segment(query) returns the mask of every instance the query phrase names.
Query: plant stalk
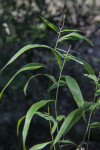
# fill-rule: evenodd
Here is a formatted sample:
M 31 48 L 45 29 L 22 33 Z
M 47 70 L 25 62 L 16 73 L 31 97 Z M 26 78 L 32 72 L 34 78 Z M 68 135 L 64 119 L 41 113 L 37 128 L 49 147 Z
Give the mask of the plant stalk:
M 58 45 L 58 41 L 60 37 L 61 32 L 61 28 L 60 31 L 58 35 L 57 41 L 56 42 L 54 50 L 55 49 L 56 50 Z M 51 121 L 49 121 L 50 128 L 50 132 L 52 140 L 54 140 L 52 133 L 51 135 L 51 130 L 52 126 L 51 125 Z M 50 114 L 49 107 L 49 103 L 48 106 L 48 114 Z M 54 150 L 56 150 L 56 146 L 54 144 Z M 51 74 L 52 72 L 52 64 L 51 66 Z M 49 86 L 50 87 L 51 80 L 50 79 Z M 52 63 L 53 65 L 54 60 L 53 58 Z M 48 95 L 49 95 L 50 98 L 50 90 Z
M 87 148 L 87 150 L 88 150 L 88 143 L 91 130 L 90 128 L 91 118 L 92 120 L 93 109 L 90 113 L 90 114 L 87 126 L 86 128 L 85 135 L 84 135 L 82 143 L 84 143 L 85 139 L 88 133 L 88 135 Z M 95 94 L 94 96 L 93 105 L 95 102 L 96 98 Z M 96 89 L 97 91 L 97 87 L 96 85 Z

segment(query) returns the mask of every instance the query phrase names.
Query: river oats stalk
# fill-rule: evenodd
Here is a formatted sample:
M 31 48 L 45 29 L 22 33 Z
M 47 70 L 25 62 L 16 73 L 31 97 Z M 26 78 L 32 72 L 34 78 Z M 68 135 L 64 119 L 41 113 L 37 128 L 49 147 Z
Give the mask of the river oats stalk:
M 80 59 L 71 54 L 70 55 L 70 51 L 75 52 L 71 50 L 71 46 L 68 50 L 64 50 L 58 47 L 59 43 L 64 41 L 65 40 L 74 40 L 83 39 L 87 41 L 92 47 L 93 45 L 92 41 L 81 35 L 79 30 L 71 30 L 64 27 L 64 21 L 62 28 L 58 28 L 43 17 L 41 17 L 44 22 L 52 29 L 57 33 L 58 37 L 54 48 L 46 45 L 38 44 L 31 44 L 24 47 L 17 52 L 8 62 L 3 68 L 0 73 L 8 66 L 12 63 L 21 55 L 27 51 L 36 48 L 40 47 L 43 48 L 50 50 L 54 56 L 54 60 L 56 60 L 58 64 L 60 72 L 59 71 L 59 76 L 58 80 L 53 76 L 51 71 L 50 74 L 35 74 L 29 78 L 25 85 L 24 90 L 25 95 L 27 95 L 27 89 L 29 84 L 32 79 L 37 77 L 38 76 L 44 76 L 47 78 L 49 78 L 52 85 L 50 83 L 49 90 L 49 94 L 50 96 L 50 91 L 56 89 L 55 98 L 53 100 L 49 98 L 49 99 L 39 101 L 33 104 L 27 112 L 25 116 L 22 116 L 22 118 L 18 120 L 17 131 L 17 136 L 19 133 L 19 128 L 22 121 L 25 120 L 23 129 L 22 133 L 23 147 L 24 150 L 27 150 L 26 141 L 26 140 L 30 126 L 31 121 L 35 114 L 42 118 L 49 121 L 50 129 L 51 140 L 47 142 L 48 141 L 44 141 L 44 143 L 41 143 L 33 146 L 28 150 L 41 150 L 45 148 L 45 147 L 49 145 L 50 149 L 50 150 L 55 149 L 53 150 L 63 149 L 63 146 L 73 145 L 74 148 L 78 150 L 85 150 L 84 146 L 86 143 L 86 149 L 88 149 L 88 143 L 91 131 L 94 128 L 100 127 L 100 122 L 95 122 L 91 121 L 93 112 L 94 112 L 96 108 L 100 109 L 100 77 L 96 77 L 96 76 L 93 70 L 89 64 L 83 60 Z M 76 80 L 70 76 L 62 74 L 64 69 L 64 66 L 68 64 L 66 63 L 71 60 L 74 62 L 78 63 L 83 66 L 87 73 L 88 74 L 84 74 L 84 76 L 93 81 L 95 85 L 95 91 L 94 98 L 92 102 L 85 101 L 83 97 L 80 89 L 78 84 Z M 58 115 L 58 110 L 57 106 L 59 89 L 62 86 L 67 86 L 69 89 L 77 105 L 77 109 L 73 110 L 68 116 L 62 115 L 64 114 Z M 64 135 L 68 133 L 68 131 L 82 118 L 84 119 L 84 123 L 86 123 L 86 130 L 84 134 L 83 140 L 79 143 L 77 144 L 72 141 L 69 140 L 64 138 Z M 29 71 L 45 67 L 48 71 L 48 67 L 47 67 L 43 64 L 36 62 L 32 62 L 28 64 L 27 64 L 17 71 L 15 75 L 11 78 L 2 90 L 0 94 L 0 98 L 2 98 L 2 96 L 7 87 L 11 84 L 18 74 L 24 71 Z M 55 119 L 54 117 L 50 115 L 50 107 L 49 103 L 53 103 L 53 104 L 55 108 Z M 38 110 L 46 105 L 47 105 L 48 111 L 47 113 L 41 112 Z M 86 112 L 89 112 L 90 114 L 88 121 L 86 121 L 85 116 Z M 64 31 L 66 35 L 62 36 L 62 34 Z M 52 63 L 53 65 L 53 60 Z

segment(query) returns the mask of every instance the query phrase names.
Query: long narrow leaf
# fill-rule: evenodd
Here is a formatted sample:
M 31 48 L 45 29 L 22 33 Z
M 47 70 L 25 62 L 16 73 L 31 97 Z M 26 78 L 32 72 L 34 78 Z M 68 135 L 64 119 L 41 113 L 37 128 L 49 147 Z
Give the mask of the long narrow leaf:
M 51 130 L 51 134 L 53 134 L 55 131 L 57 127 L 57 123 L 55 119 L 51 116 L 47 114 L 39 112 L 36 112 L 36 114 L 45 119 L 53 122 L 54 125 L 53 126 Z
M 62 57 L 62 54 L 56 50 L 46 45 L 36 44 L 32 44 L 28 45 L 19 50 L 8 62 L 3 68 L 1 71 L 1 72 L 9 65 L 14 61 L 22 54 L 27 51 L 33 48 L 36 48 L 41 47 L 49 49 L 56 52 L 57 53 Z
M 78 58 L 78 60 L 82 62 L 84 65 L 83 65 L 85 69 L 86 69 L 89 74 L 94 75 L 95 75 L 95 74 L 91 66 L 85 61 Z
M 58 116 L 57 117 L 57 121 L 59 122 L 63 119 L 65 119 L 65 115 L 60 115 Z
M 71 33 L 60 38 L 59 41 L 60 42 L 64 40 L 68 40 L 69 39 L 73 40 L 74 39 L 83 39 L 87 41 L 89 43 L 91 43 L 89 44 L 93 46 L 93 44 L 91 40 L 83 36 L 78 33 L 72 32 L 74 33 Z
M 57 52 L 54 52 L 56 58 L 59 66 L 60 70 L 62 69 L 62 65 L 61 61 L 60 56 L 55 53 Z
M 63 55 L 65 59 L 65 61 L 72 60 L 77 61 L 75 62 L 79 62 L 78 63 L 83 65 L 83 62 L 78 60 L 77 57 L 74 56 L 69 54 L 63 54 Z
M 58 143 L 63 143 L 68 145 L 72 145 L 77 146 L 74 142 L 67 140 L 59 140 Z
M 39 116 L 49 121 L 52 121 L 54 124 L 56 122 L 54 118 L 48 114 L 46 113 L 42 113 L 38 111 L 34 114 L 40 115 Z M 20 119 L 18 120 L 17 129 L 17 136 L 19 133 L 19 129 L 21 122 L 25 119 L 26 115 L 24 116 Z M 63 116 L 62 114 L 61 116 Z
M 68 29 L 64 29 L 60 31 L 63 32 L 82 32 L 80 30 L 76 30 Z
M 51 130 L 51 134 L 53 135 L 57 128 L 57 122 L 55 121 Z
M 94 75 L 89 74 L 85 74 L 83 75 L 91 79 L 97 84 L 98 82 L 98 80 L 96 76 Z
M 64 58 L 66 61 L 71 60 L 73 60 L 83 65 L 87 72 L 92 75 L 96 75 L 95 74 L 91 66 L 85 61 L 76 57 L 69 54 L 67 55 L 68 54 L 63 54 Z
M 18 70 L 16 74 L 12 77 L 3 89 L 0 94 L 0 98 L 1 98 L 4 91 L 10 84 L 18 74 L 24 71 L 31 70 L 40 69 L 38 68 L 44 67 L 46 66 L 40 63 L 30 63 L 24 66 L 20 69 Z
M 91 128 L 95 128 L 100 127 L 100 122 L 93 122 L 95 123 L 91 123 L 90 126 Z
M 95 94 L 96 96 L 100 96 L 100 89 L 98 89 Z
M 51 23 L 46 19 L 43 17 L 41 17 L 44 22 L 51 28 L 58 33 L 59 33 L 60 29 Z
M 74 124 L 78 122 L 81 117 L 82 117 L 84 112 L 88 111 L 91 105 L 91 103 L 87 105 L 85 102 L 84 105 L 81 107 L 80 107 L 69 114 L 65 120 L 64 121 L 55 139 L 53 145 L 55 145 L 63 135 L 64 135 L 72 128 Z
M 65 81 L 61 80 L 60 79 L 59 87 L 64 86 L 66 86 L 67 85 Z M 58 85 L 54 83 L 49 89 L 51 91 L 55 89 L 55 87 L 56 89 Z
M 65 79 L 68 86 L 72 94 L 74 99 L 78 106 L 79 107 L 83 105 L 84 101 L 79 87 L 75 79 L 69 76 L 65 76 Z
M 18 120 L 17 129 L 17 135 L 19 135 L 19 128 L 21 123 L 25 118 L 27 116 L 23 116 L 22 118 Z
M 64 115 L 60 115 L 58 116 L 57 117 L 57 121 L 56 123 L 56 121 L 55 121 L 53 126 L 51 130 L 51 134 L 54 134 L 55 130 L 56 132 L 57 127 L 57 122 L 59 122 L 58 123 L 63 119 L 66 117 Z
M 26 97 L 26 93 L 29 82 L 34 78 L 42 74 L 38 74 L 36 75 L 35 75 L 29 78 L 29 79 L 25 85 L 24 88 L 24 93 Z
M 52 75 L 48 74 L 39 74 L 35 75 L 30 78 L 29 79 L 25 85 L 24 88 L 24 93 L 26 97 L 27 86 L 28 87 L 30 81 L 36 77 L 42 75 L 46 76 L 47 77 L 52 81 L 53 81 L 53 83 L 57 85 L 57 81 L 56 80 Z
M 30 109 L 28 111 L 26 115 L 24 126 L 22 134 L 23 136 L 23 146 L 24 150 L 26 150 L 27 149 L 25 143 L 26 143 L 26 139 L 28 132 L 31 120 L 32 120 L 32 118 L 37 111 L 42 107 L 46 105 L 48 103 L 54 100 L 43 100 L 41 101 L 36 103 L 32 105 Z
M 52 143 L 52 141 L 48 142 L 46 142 L 44 143 L 38 144 L 30 148 L 29 150 L 41 150 L 47 146 L 47 145 Z
M 42 113 L 37 111 L 36 114 L 45 119 L 49 121 L 52 121 L 54 124 L 55 120 L 53 117 L 46 113 Z

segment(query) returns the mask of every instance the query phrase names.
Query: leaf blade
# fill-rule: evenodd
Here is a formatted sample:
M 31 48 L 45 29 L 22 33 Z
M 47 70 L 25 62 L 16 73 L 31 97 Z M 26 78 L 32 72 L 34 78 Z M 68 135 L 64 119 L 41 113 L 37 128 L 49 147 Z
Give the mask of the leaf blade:
M 92 47 L 93 45 L 93 44 L 91 40 L 85 37 L 78 33 L 72 32 L 74 33 L 71 33 L 60 38 L 59 41 L 60 42 L 64 40 L 73 39 L 83 39 L 87 41 Z
M 29 44 L 31 45 L 27 45 L 20 49 L 8 62 L 2 69 L 1 72 L 9 65 L 14 61 L 21 55 L 25 52 L 33 48 L 37 48 L 41 47 L 49 49 L 56 52 L 57 53 L 62 56 L 58 51 L 49 46 L 40 44 Z
M 46 113 L 42 113 L 38 111 L 37 110 L 36 114 L 45 119 L 49 121 L 52 121 L 54 124 L 55 120 L 53 117 Z
M 18 120 L 17 129 L 17 137 L 19 134 L 19 128 L 21 123 L 25 118 L 27 116 L 24 116 Z
M 72 94 L 75 101 L 78 106 L 79 107 L 83 105 L 84 101 L 84 100 L 79 87 L 75 79 L 69 76 L 65 76 L 65 79 L 68 86 Z
M 47 142 L 35 145 L 28 150 L 41 150 L 49 144 L 53 143 L 52 142 L 52 141 L 48 142 Z
M 32 105 L 28 111 L 26 115 L 25 121 L 22 134 L 23 140 L 23 146 L 24 150 L 28 149 L 26 148 L 26 144 L 24 143 L 26 143 L 26 139 L 28 132 L 31 120 L 34 115 L 38 109 L 39 109 L 45 105 L 49 102 L 54 101 L 52 100 L 44 100 L 40 101 Z
M 60 79 L 59 87 L 64 86 L 66 86 L 67 85 L 65 81 L 61 80 Z M 51 91 L 55 89 L 56 87 L 57 89 L 57 84 L 54 83 L 49 89 Z
M 24 66 L 16 72 L 16 73 L 8 82 L 3 89 L 0 94 L 0 98 L 1 98 L 3 93 L 7 87 L 8 87 L 18 74 L 24 71 L 33 70 L 38 69 L 42 67 L 45 67 L 45 65 L 38 63 L 30 63 Z
M 57 85 L 57 81 L 56 80 L 52 75 L 48 74 L 36 74 L 38 75 L 33 75 L 33 76 L 29 78 L 24 87 L 24 93 L 26 97 L 26 92 L 30 81 L 34 78 L 41 75 L 48 77 L 52 82 L 55 82 L 53 83 Z
M 67 133 L 73 126 L 74 124 L 78 122 L 81 117 L 82 117 L 84 112 L 88 111 L 91 105 L 91 103 L 88 104 L 88 106 L 85 102 L 82 107 L 80 107 L 77 109 L 73 111 L 67 116 L 62 125 L 60 128 L 60 129 L 54 141 L 53 145 L 55 145 L 63 135 Z
M 64 57 L 66 61 L 69 60 L 73 60 L 83 65 L 87 72 L 92 75 L 96 75 L 95 74 L 91 66 L 85 61 L 76 57 L 72 55 L 67 54 L 69 55 L 63 54 Z
M 62 65 L 61 61 L 60 56 L 55 53 L 57 52 L 54 52 L 55 56 L 59 66 L 60 70 L 62 69 Z
M 58 27 L 57 27 L 51 23 L 46 19 L 43 17 L 41 17 L 44 22 L 51 28 L 58 33 L 60 32 L 58 31 L 60 31 Z
M 67 140 L 59 140 L 58 143 L 64 143 L 65 144 L 77 146 L 74 142 Z
M 100 127 L 100 122 L 94 122 L 90 124 L 90 126 L 91 128 L 95 128 Z

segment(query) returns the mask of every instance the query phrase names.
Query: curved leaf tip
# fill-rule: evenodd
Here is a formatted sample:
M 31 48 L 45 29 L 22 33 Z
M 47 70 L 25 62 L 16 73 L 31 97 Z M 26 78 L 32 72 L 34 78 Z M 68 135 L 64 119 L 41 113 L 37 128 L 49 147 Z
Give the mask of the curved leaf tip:
M 60 29 L 51 23 L 46 19 L 44 17 L 40 16 L 43 21 L 51 28 L 58 33 L 59 33 Z

